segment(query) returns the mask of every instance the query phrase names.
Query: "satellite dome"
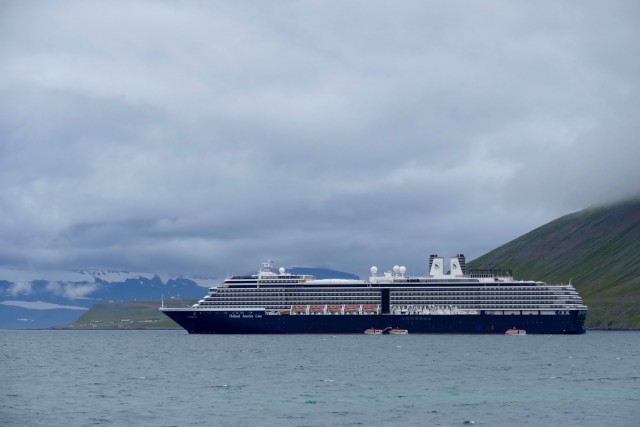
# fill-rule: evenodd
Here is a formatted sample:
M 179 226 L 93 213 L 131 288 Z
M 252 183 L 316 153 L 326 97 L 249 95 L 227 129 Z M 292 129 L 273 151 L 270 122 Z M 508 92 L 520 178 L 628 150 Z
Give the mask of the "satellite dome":
M 394 265 L 393 270 L 393 272 L 397 274 L 400 270 L 400 266 L 396 265 Z
M 399 268 L 400 273 L 404 275 L 406 272 L 406 267 L 404 266 L 400 266 L 400 270 Z
M 284 267 L 280 267 L 279 269 L 279 273 L 282 274 L 284 274 L 286 270 L 285 269 Z
M 376 274 L 378 270 L 376 266 L 372 266 L 370 270 L 373 275 L 375 275 Z

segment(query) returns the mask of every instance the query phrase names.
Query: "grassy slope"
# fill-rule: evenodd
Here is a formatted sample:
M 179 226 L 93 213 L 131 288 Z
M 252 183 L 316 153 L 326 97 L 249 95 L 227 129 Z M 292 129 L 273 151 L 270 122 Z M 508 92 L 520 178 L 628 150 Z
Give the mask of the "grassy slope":
M 169 329 L 180 328 L 177 324 L 159 311 L 160 301 L 125 301 L 121 302 L 102 302 L 94 304 L 88 311 L 73 324 L 61 327 L 65 329 Z M 179 306 L 191 305 L 198 300 L 180 300 Z
M 500 267 L 513 269 L 515 278 L 526 279 L 538 279 L 553 283 L 571 281 L 579 292 L 590 309 L 586 325 L 591 328 L 607 328 L 640 329 L 640 200 L 605 207 L 591 208 L 559 218 L 496 249 L 469 263 L 470 268 Z

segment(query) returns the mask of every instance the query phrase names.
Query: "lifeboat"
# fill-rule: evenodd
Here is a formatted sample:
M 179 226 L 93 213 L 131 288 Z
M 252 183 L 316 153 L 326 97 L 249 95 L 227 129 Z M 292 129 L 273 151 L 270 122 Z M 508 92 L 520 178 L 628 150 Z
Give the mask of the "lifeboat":
M 297 306 L 293 306 L 293 310 L 296 311 L 304 311 L 306 310 L 306 306 L 298 305 Z
M 400 335 L 408 334 L 408 330 L 406 329 L 405 329 L 394 328 L 389 331 L 389 334 Z
M 283 310 L 278 313 L 281 315 L 289 315 L 291 314 L 290 310 Z
M 377 305 L 366 305 L 362 308 L 367 311 L 377 311 L 378 307 Z
M 314 311 L 322 311 L 324 308 L 324 306 L 318 305 L 313 305 L 315 306 L 311 306 L 311 310 Z
M 330 305 L 329 307 L 328 305 L 328 310 L 333 311 L 339 311 L 341 307 L 338 305 Z
M 526 335 L 526 330 L 513 328 L 508 330 L 504 333 L 507 335 Z
M 359 310 L 359 306 L 357 305 L 347 305 L 345 308 L 346 311 L 357 311 Z
M 380 336 L 383 332 L 383 330 L 381 329 L 369 328 L 364 331 L 364 334 L 380 334 Z

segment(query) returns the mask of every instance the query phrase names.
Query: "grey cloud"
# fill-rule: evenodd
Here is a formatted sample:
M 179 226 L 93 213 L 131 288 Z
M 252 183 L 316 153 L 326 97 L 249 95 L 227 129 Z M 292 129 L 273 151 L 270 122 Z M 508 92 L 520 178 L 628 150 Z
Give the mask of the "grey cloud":
M 96 290 L 98 286 L 94 283 L 86 284 L 64 283 L 54 282 L 50 282 L 46 284 L 45 290 L 55 295 L 71 299 L 80 299 L 85 298 Z
M 11 284 L 7 290 L 7 294 L 10 296 L 22 295 L 26 295 L 31 294 L 33 290 L 31 282 L 19 281 Z
M 284 265 L 320 265 L 365 274 L 371 264 L 404 264 L 415 271 L 422 268 L 429 252 L 480 254 L 560 215 L 592 205 L 639 194 L 637 127 L 639 66 L 637 8 L 634 2 L 526 5 L 500 1 L 479 4 L 406 2 L 399 6 L 380 2 L 306 3 L 168 3 L 143 1 L 118 3 L 84 2 L 60 4 L 10 2 L 0 18 L 0 49 L 4 52 L 0 75 L 0 262 L 11 266 L 127 269 L 191 274 L 250 271 L 267 256 Z

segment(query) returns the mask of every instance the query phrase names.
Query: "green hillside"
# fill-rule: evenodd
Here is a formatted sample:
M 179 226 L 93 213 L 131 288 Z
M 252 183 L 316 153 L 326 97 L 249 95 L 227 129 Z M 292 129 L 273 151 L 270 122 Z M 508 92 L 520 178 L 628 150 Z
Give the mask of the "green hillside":
M 468 263 L 468 268 L 512 268 L 515 279 L 531 279 L 542 280 L 550 283 L 571 282 L 579 292 L 589 307 L 586 327 L 598 329 L 640 329 L 640 199 L 608 206 L 589 208 L 557 219 L 530 232 Z
M 122 301 L 120 302 L 100 302 L 95 304 L 82 316 L 77 321 L 72 324 L 60 327 L 60 329 L 179 329 L 180 327 L 172 320 L 159 311 L 160 301 Z M 182 299 L 177 302 L 172 300 L 172 306 L 185 306 L 194 304 L 197 300 L 190 300 Z

